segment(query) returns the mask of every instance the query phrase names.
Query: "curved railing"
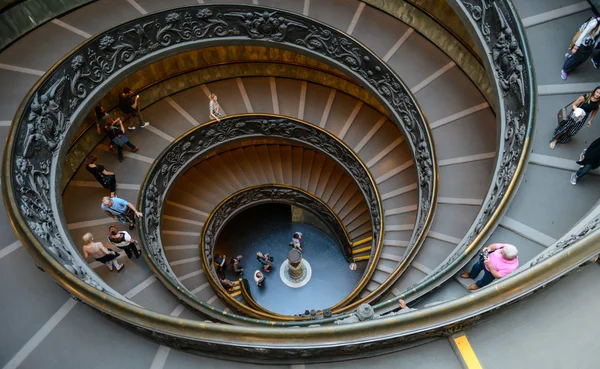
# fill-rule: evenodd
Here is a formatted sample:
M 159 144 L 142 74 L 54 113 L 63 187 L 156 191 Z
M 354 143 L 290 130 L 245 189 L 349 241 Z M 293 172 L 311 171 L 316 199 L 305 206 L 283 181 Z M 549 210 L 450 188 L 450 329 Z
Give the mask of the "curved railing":
M 342 221 L 332 208 L 316 196 L 300 188 L 289 185 L 271 184 L 267 185 L 258 185 L 242 189 L 232 194 L 219 203 L 210 213 L 203 228 L 200 246 L 201 255 L 203 263 L 212 273 L 215 278 L 215 285 L 218 276 L 213 264 L 213 256 L 218 238 L 228 222 L 241 212 L 251 207 L 267 203 L 281 203 L 299 207 L 308 211 L 322 221 L 329 230 L 335 237 L 337 244 L 348 262 L 352 261 L 351 239 Z
M 193 41 L 172 36 L 157 42 L 157 35 L 182 31 L 183 19 L 166 12 L 152 15 L 125 24 L 90 40 L 57 64 L 31 91 L 19 109 L 9 132 L 4 158 L 2 188 L 6 208 L 13 225 L 24 245 L 40 265 L 70 293 L 120 323 L 169 346 L 252 361 L 262 358 L 273 363 L 297 358 L 325 360 L 334 357 L 355 357 L 392 349 L 401 343 L 433 336 L 449 335 L 472 324 L 496 309 L 528 295 L 571 271 L 600 252 L 599 221 L 594 221 L 554 253 L 523 271 L 468 296 L 415 312 L 346 326 L 285 328 L 244 327 L 187 320 L 155 313 L 123 300 L 119 294 L 101 292 L 104 283 L 80 261 L 65 230 L 56 183 L 65 145 L 84 112 L 90 110 L 94 100 L 113 85 L 115 78 L 133 68 L 133 62 L 150 63 L 153 56 L 177 52 L 178 47 L 192 47 L 199 43 L 194 33 L 188 33 Z M 517 185 L 524 166 L 533 124 L 535 89 L 525 37 L 515 12 L 508 0 L 449 0 L 476 37 L 491 80 L 496 84 L 497 116 L 502 136 L 493 184 L 474 225 L 436 276 L 417 286 L 411 298 L 435 287 L 469 259 L 492 229 Z M 373 91 L 380 92 L 387 106 L 412 106 L 403 127 L 409 141 L 418 164 L 418 173 L 430 189 L 420 187 L 420 194 L 434 194 L 435 170 L 428 132 L 419 125 L 420 114 L 413 101 L 399 100 L 393 73 L 377 64 L 368 54 L 369 60 L 352 58 L 355 42 L 347 37 L 343 43 L 325 26 L 311 21 L 312 35 L 327 34 L 327 44 L 320 37 L 306 39 L 317 49 L 307 51 L 335 57 L 340 67 L 347 67 Z M 206 11 L 191 19 L 188 29 L 195 27 L 221 41 L 236 38 L 287 47 L 298 47 L 289 39 L 299 28 L 289 22 L 293 19 L 304 25 L 304 18 L 284 12 L 281 20 L 263 8 L 203 6 L 189 9 L 218 11 L 221 15 L 227 9 L 241 10 L 248 18 L 233 27 L 221 17 L 208 16 Z M 391 308 L 392 301 L 381 304 L 380 308 Z M 433 210 L 433 203 L 428 203 L 425 212 Z M 264 16 L 255 14 L 255 10 L 268 12 Z M 337 40 L 337 47 L 330 48 L 332 39 Z M 394 108 L 396 116 L 404 115 Z M 228 314 L 221 311 L 225 322 Z M 423 143 L 423 151 L 415 150 Z M 268 28 L 267 32 L 255 28 Z
M 140 226 L 140 243 L 146 251 L 144 254 L 152 270 L 163 283 L 184 302 L 191 307 L 206 314 L 210 314 L 205 303 L 194 296 L 177 278 L 171 268 L 165 255 L 160 236 L 162 209 L 169 192 L 180 174 L 199 161 L 203 155 L 216 149 L 222 145 L 245 139 L 262 138 L 273 138 L 286 141 L 300 143 L 326 155 L 337 163 L 355 182 L 363 195 L 371 218 L 372 234 L 376 247 L 372 252 L 371 265 L 375 265 L 379 257 L 383 235 L 383 208 L 375 182 L 365 165 L 352 150 L 339 139 L 322 128 L 293 118 L 262 114 L 244 114 L 230 116 L 200 125 L 187 132 L 172 143 L 159 155 L 151 166 L 141 187 L 139 196 L 140 210 L 145 214 Z M 222 227 L 231 214 L 249 202 L 258 202 L 263 200 L 263 192 L 252 189 L 234 194 L 219 205 L 207 220 L 203 229 L 201 255 L 204 270 L 209 272 L 212 268 L 208 261 L 211 257 L 214 244 Z M 219 285 L 209 277 L 209 281 L 218 292 L 236 308 L 253 317 L 264 319 L 294 320 L 293 317 L 279 316 L 266 316 L 262 313 L 249 308 L 230 298 Z M 283 186 L 271 186 L 280 197 L 279 201 L 293 201 L 295 197 L 299 205 L 308 207 L 321 203 L 307 200 L 309 196 L 303 191 L 281 191 Z M 372 274 L 368 267 L 354 292 L 359 291 L 367 283 Z M 330 211 L 326 208 L 311 207 L 326 214 Z M 337 222 L 332 214 L 328 214 L 333 222 Z M 247 197 L 255 194 L 254 198 Z
M 335 66 L 356 80 L 380 99 L 383 105 L 389 109 L 404 134 L 417 163 L 417 173 L 419 177 L 419 205 L 416 223 L 410 243 L 416 251 L 421 245 L 432 218 L 437 190 L 437 171 L 430 133 L 418 106 L 400 79 L 372 52 L 354 39 L 322 23 L 291 12 L 246 5 L 203 5 L 183 8 L 152 14 L 130 21 L 89 39 L 52 67 L 31 90 L 19 108 L 10 129 L 5 148 L 2 185 L 9 214 L 17 232 L 27 247 L 42 249 L 44 255 L 53 257 L 60 266 L 57 275 L 72 273 L 85 283 L 106 291 L 118 298 L 123 298 L 107 286 L 80 258 L 66 229 L 59 193 L 60 170 L 67 147 L 87 113 L 101 96 L 115 86 L 122 77 L 159 59 L 198 47 L 242 42 L 295 50 Z M 375 266 L 371 263 L 367 271 L 372 272 Z M 383 218 L 373 220 L 381 223 Z
M 500 135 L 495 169 L 491 184 L 480 211 L 470 228 L 452 253 L 425 279 L 410 287 L 398 297 L 411 301 L 439 286 L 446 280 L 455 274 L 474 257 L 495 228 L 510 199 L 514 196 L 519 182 L 523 175 L 529 151 L 529 142 L 533 133 L 536 95 L 535 79 L 530 66 L 531 62 L 524 32 L 519 19 L 510 1 L 470 0 L 447 0 L 470 29 L 477 43 L 487 57 L 485 61 L 490 80 L 495 82 L 495 89 L 497 119 Z M 377 311 L 386 311 L 396 307 L 396 298 L 379 303 L 375 307 Z

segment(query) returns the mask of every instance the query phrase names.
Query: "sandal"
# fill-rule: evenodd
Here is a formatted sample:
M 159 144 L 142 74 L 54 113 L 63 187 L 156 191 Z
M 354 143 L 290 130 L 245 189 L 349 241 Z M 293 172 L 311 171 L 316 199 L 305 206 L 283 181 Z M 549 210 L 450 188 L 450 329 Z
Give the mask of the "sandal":
M 139 150 L 139 146 L 137 146 L 131 151 L 133 152 L 137 152 Z

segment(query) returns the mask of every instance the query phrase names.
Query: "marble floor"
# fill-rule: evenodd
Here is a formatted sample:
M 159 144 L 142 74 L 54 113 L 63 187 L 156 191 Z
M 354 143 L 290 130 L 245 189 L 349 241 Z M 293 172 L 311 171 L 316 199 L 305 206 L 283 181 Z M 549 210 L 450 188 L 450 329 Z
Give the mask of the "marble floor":
M 320 230 L 307 224 L 292 223 L 290 206 L 285 205 L 261 205 L 247 210 L 240 214 L 229 223 L 218 240 L 216 252 L 224 254 L 229 258 L 238 255 L 244 255 L 241 263 L 245 269 L 242 277 L 248 279 L 253 298 L 265 308 L 276 313 L 289 315 L 300 314 L 307 310 L 313 309 L 317 310 L 327 308 L 337 303 L 349 294 L 358 283 L 364 272 L 365 262 L 361 263 L 356 271 L 351 271 L 338 245 Z M 312 277 L 304 287 L 292 288 L 284 284 L 280 277 L 280 266 L 286 259 L 290 249 L 288 245 L 291 240 L 293 233 L 298 231 L 302 232 L 303 258 L 309 262 L 312 269 Z M 262 268 L 255 256 L 258 251 L 269 254 L 275 258 L 270 273 L 266 273 L 265 282 L 261 288 L 257 287 L 253 280 L 253 272 Z M 238 278 L 232 270 L 227 270 L 228 276 L 231 280 Z

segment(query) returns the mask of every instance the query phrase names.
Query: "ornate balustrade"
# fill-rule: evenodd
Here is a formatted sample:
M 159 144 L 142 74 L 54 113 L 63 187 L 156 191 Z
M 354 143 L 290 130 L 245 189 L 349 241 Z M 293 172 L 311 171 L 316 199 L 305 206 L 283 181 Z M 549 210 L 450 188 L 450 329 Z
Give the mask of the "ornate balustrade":
M 122 76 L 157 59 L 184 50 L 217 43 L 247 42 L 299 50 L 345 70 L 381 99 L 382 103 L 391 110 L 404 133 L 418 165 L 420 206 L 411 245 L 417 245 L 427 230 L 434 207 L 437 177 L 431 139 L 417 106 L 397 77 L 377 58 L 353 39 L 320 23 L 291 13 L 250 6 L 224 5 L 192 7 L 145 16 L 92 38 L 61 61 L 36 84 L 19 109 L 9 132 L 4 158 L 2 188 L 8 214 L 23 244 L 43 268 L 75 297 L 120 323 L 169 346 L 215 356 L 235 355 L 240 360 L 282 362 L 296 358 L 324 361 L 333 357 L 356 357 L 399 349 L 403 343 L 428 337 L 448 335 L 465 328 L 497 309 L 526 296 L 568 273 L 600 252 L 600 234 L 596 218 L 525 270 L 465 297 L 415 312 L 344 326 L 284 328 L 274 321 L 272 327 L 256 326 L 248 327 L 192 321 L 154 313 L 128 302 L 111 290 L 81 261 L 66 230 L 58 188 L 61 160 L 76 128 L 97 99 Z M 404 295 L 411 300 L 438 286 L 458 270 L 475 254 L 498 220 L 518 183 L 527 158 L 529 139 L 533 128 L 535 85 L 524 34 L 515 11 L 509 0 L 448 0 L 463 20 L 478 45 L 489 75 L 495 86 L 496 110 L 500 134 L 497 164 L 490 190 L 475 222 L 455 251 L 435 273 Z M 382 310 L 391 310 L 396 301 L 387 301 L 376 306 Z M 227 322 L 230 314 L 214 310 Z M 215 131 L 214 137 L 228 135 L 227 131 Z M 144 195 L 158 198 L 164 194 L 152 192 Z M 251 323 L 268 323 L 241 317 Z M 173 176 L 166 165 L 164 175 Z
M 196 298 L 177 278 L 166 259 L 160 237 L 160 223 L 163 205 L 171 188 L 180 174 L 199 161 L 206 154 L 223 145 L 243 139 L 260 138 L 271 138 L 300 143 L 324 154 L 332 159 L 352 177 L 362 193 L 370 213 L 374 249 L 370 265 L 352 294 L 358 293 L 371 277 L 381 250 L 381 241 L 383 237 L 383 209 L 376 185 L 368 170 L 352 150 L 336 137 L 317 126 L 292 118 L 271 115 L 246 114 L 230 116 L 201 125 L 187 132 L 167 147 L 153 163 L 140 190 L 140 210 L 145 214 L 140 226 L 140 241 L 146 251 L 145 256 L 154 272 L 166 286 L 189 306 L 209 315 L 215 310 L 211 307 L 207 311 L 207 304 Z M 349 252 L 350 241 L 341 223 L 330 208 L 304 191 L 286 189 L 281 185 L 243 190 L 226 199 L 212 212 L 203 229 L 200 251 L 204 270 L 213 272 L 216 277 L 211 260 L 216 239 L 230 217 L 248 206 L 266 201 L 293 203 L 313 211 L 320 215 L 331 225 L 341 227 L 336 233 L 344 242 Z M 253 317 L 265 319 L 294 320 L 293 317 L 269 316 L 249 308 L 230 298 L 214 279 L 208 279 L 219 294 L 238 309 Z
M 498 146 L 495 170 L 490 187 L 479 213 L 469 230 L 448 258 L 425 279 L 409 288 L 399 296 L 411 301 L 434 289 L 461 269 L 468 261 L 474 257 L 495 228 L 510 200 L 514 195 L 526 164 L 530 138 L 533 132 L 535 110 L 536 90 L 527 43 L 520 21 L 510 1 L 470 0 L 448 0 L 467 27 L 481 50 L 490 80 L 494 81 L 497 119 L 500 135 Z M 396 307 L 396 299 L 390 299 L 375 306 L 378 311 L 386 311 Z
M 416 166 L 419 177 L 419 205 L 416 224 L 409 244 L 416 251 L 422 243 L 433 214 L 437 189 L 435 157 L 429 132 L 420 110 L 404 84 L 376 55 L 354 39 L 326 25 L 297 14 L 255 6 L 229 5 L 201 5 L 151 14 L 128 22 L 93 37 L 66 56 L 44 75 L 25 98 L 15 117 L 9 133 L 5 150 L 2 185 L 8 212 L 18 233 L 26 247 L 37 250 L 33 254 L 49 261 L 61 282 L 65 273 L 70 273 L 86 284 L 91 285 L 118 298 L 122 298 L 101 281 L 78 256 L 66 228 L 62 211 L 60 192 L 61 167 L 65 153 L 80 124 L 97 100 L 112 88 L 125 76 L 159 59 L 196 48 L 221 44 L 245 43 L 293 50 L 315 58 L 334 66 L 353 78 L 374 94 L 391 113 L 402 130 L 417 162 Z

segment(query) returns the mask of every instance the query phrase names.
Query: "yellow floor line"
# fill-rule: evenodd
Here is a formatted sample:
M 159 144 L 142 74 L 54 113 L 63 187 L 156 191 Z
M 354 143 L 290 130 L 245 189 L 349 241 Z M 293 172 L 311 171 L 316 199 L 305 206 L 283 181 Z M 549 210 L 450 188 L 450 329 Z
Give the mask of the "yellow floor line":
M 457 337 L 453 339 L 468 369 L 483 369 L 478 359 L 467 338 L 466 335 Z
M 233 297 L 237 296 L 241 294 L 241 291 L 236 291 L 238 292 L 231 293 L 230 296 Z
M 242 288 L 238 285 L 239 286 L 234 286 L 233 288 L 234 292 L 236 290 L 238 290 Z

